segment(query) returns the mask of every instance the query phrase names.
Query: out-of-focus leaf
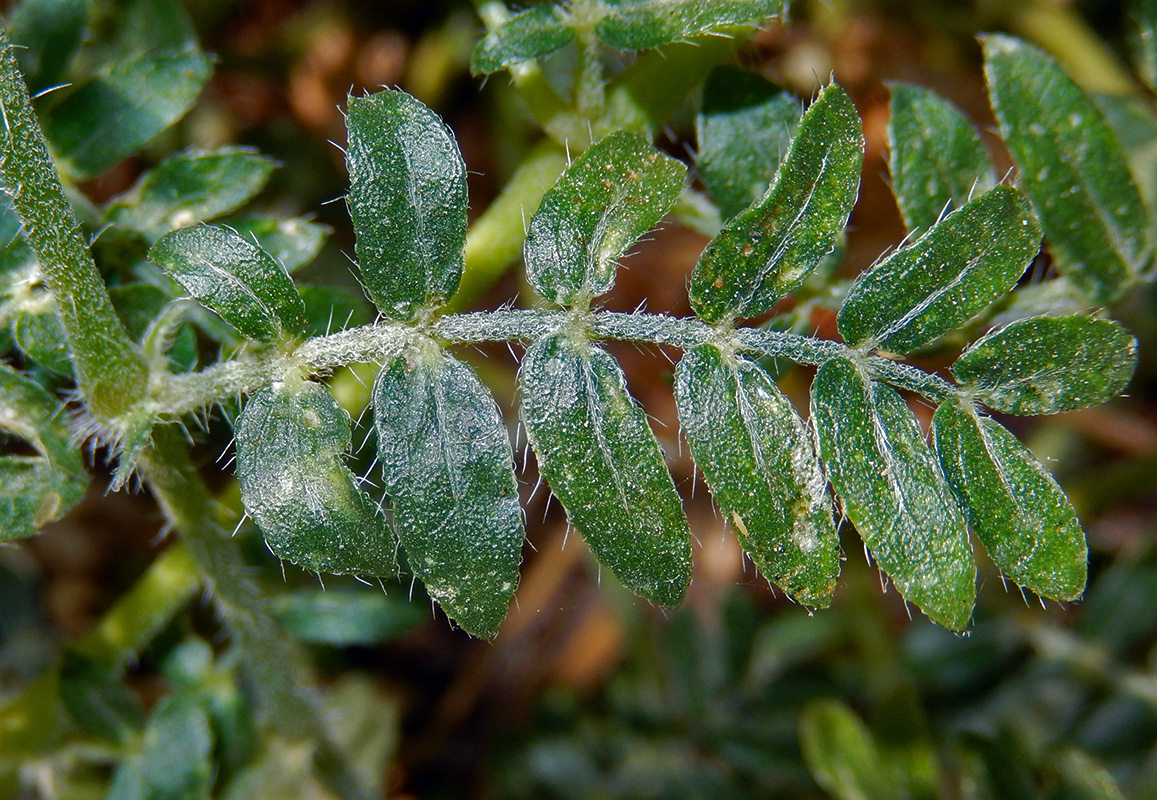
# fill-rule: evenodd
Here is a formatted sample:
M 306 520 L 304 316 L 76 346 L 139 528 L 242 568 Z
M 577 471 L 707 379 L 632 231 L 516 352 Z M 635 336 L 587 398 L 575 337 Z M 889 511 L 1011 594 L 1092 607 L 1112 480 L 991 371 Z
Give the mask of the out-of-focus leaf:
M 378 590 L 359 591 L 310 589 L 293 592 L 280 599 L 277 605 L 278 618 L 290 633 L 303 641 L 336 646 L 370 645 L 395 638 L 426 618 L 427 612 L 416 605 L 399 598 L 390 598 Z
M 661 153 L 640 136 L 619 132 L 602 139 L 573 163 L 544 197 L 531 221 L 524 246 L 527 279 L 540 295 L 563 306 L 583 302 L 608 292 L 614 284 L 616 262 L 636 240 L 656 224 L 677 199 L 683 183 L 685 169 L 681 163 Z
M 365 576 L 385 576 L 397 573 L 395 537 L 379 506 L 358 487 L 355 476 L 343 462 L 351 437 L 349 417 L 321 384 L 306 382 L 295 390 L 279 384 L 261 390 L 248 401 L 240 417 L 236 438 L 237 470 L 243 505 L 262 531 L 272 551 L 281 558 L 319 572 Z
M 515 64 L 545 56 L 563 47 L 575 38 L 575 29 L 570 25 L 568 13 L 559 5 L 545 4 L 532 7 L 512 17 L 485 36 L 475 49 L 471 62 L 471 72 L 476 75 L 489 74 Z
M 801 119 L 787 154 L 776 175 L 774 183 L 762 199 L 735 217 L 705 250 L 692 275 L 689 294 L 694 311 L 707 322 L 755 316 L 771 309 L 777 302 L 797 287 L 835 245 L 857 196 L 863 151 L 861 120 L 847 95 L 837 85 L 826 86 Z
M 883 758 L 869 730 L 852 710 L 837 700 L 814 701 L 804 709 L 800 718 L 800 743 L 804 759 L 813 778 L 830 796 L 839 800 L 892 800 L 902 795 L 890 776 L 891 770 Z
M 82 498 L 89 482 L 79 449 L 72 443 L 57 400 L 38 384 L 4 365 L 0 365 L 0 432 L 25 441 L 36 451 L 36 455 L 0 455 L 0 541 L 33 536 L 39 527 L 62 516 Z
M 16 55 L 30 90 L 34 94 L 61 82 L 62 77 L 83 39 L 91 0 L 23 0 L 16 7 L 7 23 L 10 41 L 17 46 Z
M 174 229 L 213 219 L 239 208 L 265 186 L 275 167 L 273 160 L 253 150 L 239 147 L 227 147 L 215 150 L 186 152 L 170 156 L 144 175 L 128 194 L 117 199 L 110 207 L 106 215 L 107 221 L 139 231 L 153 240 Z
M 960 208 L 972 197 L 986 192 L 995 185 L 995 178 L 987 150 L 975 129 L 951 103 L 929 90 L 898 82 L 890 86 L 891 95 L 888 140 L 892 188 L 905 223 L 910 231 L 923 230 L 935 224 L 947 210 Z
M 64 328 L 54 310 L 48 310 L 40 313 L 25 313 L 17 315 L 12 324 L 12 333 L 17 346 L 36 363 L 57 374 L 70 377 L 73 373 L 71 353 Z
M 363 98 L 349 97 L 347 123 L 350 134 L 345 157 L 350 177 L 350 189 L 347 200 L 357 240 L 355 245 L 363 285 L 378 308 L 392 319 L 408 321 L 443 304 L 456 292 L 463 268 L 467 215 L 467 192 L 465 166 L 453 135 L 437 115 L 405 92 L 386 90 Z
M 728 28 L 743 26 L 757 26 L 769 17 L 782 15 L 785 4 L 784 0 L 713 0 L 707 3 L 696 0 L 608 0 L 605 4 L 606 14 L 595 27 L 596 34 L 603 43 L 622 50 L 641 50 L 686 40 L 699 35 L 723 31 Z
M 1059 317 L 1035 317 L 1014 322 L 983 337 L 964 352 L 951 369 L 958 381 L 975 391 L 976 398 L 996 411 L 1024 415 L 1050 414 L 1087 407 L 1105 402 L 1123 391 L 1131 379 L 1137 363 L 1137 341 L 1116 322 L 1082 315 Z
M 132 339 L 139 342 L 148 358 L 167 354 L 171 365 L 178 371 L 189 370 L 195 365 L 198 357 L 197 342 L 192 326 L 184 323 L 179 310 L 171 305 L 171 298 L 165 291 L 153 285 L 144 283 L 129 283 L 109 288 L 110 297 L 116 310 Z
M 974 531 L 997 566 L 1015 582 L 1044 597 L 1060 600 L 1073 600 L 1084 591 L 1088 556 L 1085 536 L 1071 504 L 1053 478 L 1020 441 L 996 421 L 978 416 L 973 410 L 949 401 L 942 404 L 934 416 L 932 432 L 937 455 Z
M 1094 99 L 1124 150 L 1132 175 L 1152 219 L 1157 216 L 1157 113 L 1147 98 L 1137 96 L 1129 97 L 1117 95 L 1096 95 Z
M 211 74 L 211 59 L 197 50 L 132 53 L 109 65 L 92 79 L 69 89 L 55 91 L 42 117 L 42 125 L 62 170 L 75 179 L 93 178 L 134 152 L 176 121 L 188 110 Z
M 955 631 L 965 627 L 971 616 L 975 595 L 975 567 L 964 518 L 913 413 L 896 391 L 867 377 L 852 361 L 834 358 L 821 367 L 812 385 L 812 423 L 817 433 L 821 456 L 845 514 L 854 524 L 875 560 L 907 599 L 935 621 Z
M 306 285 L 301 287 L 300 292 L 305 308 L 305 327 L 302 335 L 309 337 L 315 337 L 327 335 L 347 328 L 365 325 L 372 321 L 368 312 L 364 298 L 337 288 Z
M 765 577 L 804 605 L 825 608 L 830 602 L 838 573 L 838 543 L 827 486 L 812 445 L 810 431 L 767 373 L 757 364 L 737 356 L 726 356 L 714 345 L 704 345 L 687 353 L 677 366 L 675 392 L 681 426 L 694 457 L 725 515 L 737 530 L 741 544 Z
M 116 743 L 123 744 L 144 724 L 144 712 L 139 698 L 114 673 L 82 655 L 69 651 L 63 660 L 60 676 L 61 697 L 72 718 L 87 732 Z
M 1088 299 L 1065 277 L 1057 276 L 1050 280 L 1018 286 L 1009 298 L 1008 303 L 1002 303 L 998 312 L 988 322 L 993 327 L 1001 327 L 1015 321 L 1038 316 L 1065 316 L 1081 313 L 1088 314 L 1091 310 Z
M 193 296 L 248 338 L 268 342 L 275 340 L 284 332 L 297 333 L 304 323 L 304 306 L 292 280 L 280 266 L 257 245 L 225 227 L 202 225 L 174 231 L 160 238 L 149 251 L 149 258 L 180 283 Z
M 312 262 L 321 250 L 332 231 L 328 226 L 298 217 L 249 217 L 228 220 L 228 226 L 244 237 L 255 240 L 261 248 L 271 256 L 289 273 Z
M 0 298 L 12 294 L 30 282 L 39 280 L 38 259 L 20 234 L 22 224 L 20 218 L 12 207 L 10 198 L 5 191 L 0 191 Z
M 536 342 L 527 351 L 520 370 L 521 415 L 540 470 L 567 513 L 568 519 L 581 533 L 596 557 L 630 589 L 657 603 L 671 607 L 682 599 L 690 578 L 691 561 L 688 524 L 663 455 L 641 409 L 628 394 L 622 370 L 609 354 L 585 341 L 558 334 Z
M 859 277 L 842 305 L 837 320 L 840 333 L 851 346 L 867 345 L 904 354 L 929 344 L 942 335 L 956 329 L 1008 292 L 1016 283 L 1039 250 L 1040 232 L 1028 203 L 1022 194 L 1011 187 L 998 187 L 947 216 L 909 246 L 898 249 Z
M 1135 50 L 1135 59 L 1141 76 L 1151 91 L 1157 89 L 1157 3 L 1153 0 L 1138 0 L 1132 4 L 1136 25 L 1134 36 Z
M 472 635 L 490 637 L 497 634 L 517 585 L 522 543 L 525 537 L 507 430 L 493 397 L 469 367 L 431 346 L 388 360 L 374 385 L 373 399 L 380 460 L 387 492 L 393 504 L 395 525 L 411 569 L 451 619 Z
M 803 110 L 798 99 L 754 73 L 732 67 L 717 67 L 709 76 L 704 89 L 703 107 L 697 118 L 698 166 L 702 178 L 724 221 L 731 219 L 765 194 L 789 147 Z
M 1052 761 L 1058 775 L 1059 784 L 1052 797 L 1061 800 L 1125 800 L 1126 796 L 1116 782 L 1109 770 L 1088 754 L 1074 748 L 1068 748 Z
M 991 99 L 1006 144 L 1020 172 L 1020 181 L 1032 200 L 1060 270 L 1096 303 L 1112 303 L 1120 298 L 1151 260 L 1151 246 L 1147 234 L 1149 219 L 1121 147 L 1097 105 L 1047 55 L 1035 47 L 1006 35 L 987 36 L 984 46 Z
M 213 737 L 209 717 L 201 697 L 192 693 L 179 693 L 163 699 L 151 713 L 142 740 L 140 754 L 121 765 L 121 770 L 129 769 L 137 772 L 136 787 L 140 794 L 120 794 L 110 789 L 110 798 L 117 800 L 140 797 L 144 800 L 202 800 L 209 796 L 213 777 L 212 749 Z M 114 788 L 121 780 L 119 773 L 114 779 Z

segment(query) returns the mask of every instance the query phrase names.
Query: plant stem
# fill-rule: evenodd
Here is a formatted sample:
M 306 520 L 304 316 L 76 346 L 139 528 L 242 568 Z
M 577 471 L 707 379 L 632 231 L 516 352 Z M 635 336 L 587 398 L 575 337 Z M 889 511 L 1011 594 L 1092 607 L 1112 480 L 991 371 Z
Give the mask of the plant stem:
M 4 128 L 0 135 L 0 176 L 23 223 L 23 235 L 38 257 L 45 282 L 56 300 L 57 309 L 69 343 L 79 385 L 93 414 L 103 421 L 118 418 L 145 394 L 148 373 L 113 308 L 102 277 L 93 260 L 73 212 L 66 199 L 5 30 L 0 23 L 0 122 Z
M 295 351 L 221 363 L 198 373 L 170 376 L 151 399 L 151 408 L 158 416 L 175 417 L 211 406 L 235 395 L 251 392 L 291 375 L 323 374 L 352 363 L 376 363 L 396 355 L 421 338 L 429 335 L 448 343 L 531 342 L 574 324 L 572 312 L 560 310 L 506 310 L 442 316 L 428 328 L 383 322 L 305 341 Z M 940 402 L 959 391 L 942 378 L 879 356 L 866 357 L 843 343 L 757 327 L 720 331 L 695 318 L 678 318 L 660 314 L 593 312 L 581 320 L 592 337 L 671 346 L 686 350 L 721 337 L 730 337 L 732 346 L 755 355 L 781 357 L 806 365 L 820 365 L 833 358 L 845 356 L 863 360 L 873 377 Z

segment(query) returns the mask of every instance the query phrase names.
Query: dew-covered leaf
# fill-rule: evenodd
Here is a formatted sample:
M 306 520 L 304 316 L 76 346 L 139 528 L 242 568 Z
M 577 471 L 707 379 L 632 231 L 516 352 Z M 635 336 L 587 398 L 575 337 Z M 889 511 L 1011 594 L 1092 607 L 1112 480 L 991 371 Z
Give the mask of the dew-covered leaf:
M 606 14 L 595 27 L 596 34 L 601 41 L 619 50 L 639 50 L 652 48 L 674 42 L 680 42 L 699 35 L 724 31 L 728 28 L 759 25 L 769 18 L 784 13 L 785 0 L 713 0 L 707 3 L 700 0 L 605 0 Z
M 139 231 L 154 240 L 171 230 L 210 220 L 235 210 L 261 191 L 272 174 L 275 164 L 272 159 L 247 148 L 227 147 L 214 150 L 185 152 L 168 157 L 144 175 L 130 192 L 114 201 L 105 217 L 110 222 Z
M 1088 556 L 1085 536 L 1071 504 L 1053 478 L 1015 436 L 993 419 L 979 417 L 973 410 L 947 401 L 936 411 L 932 430 L 936 451 L 947 478 L 961 502 L 970 525 L 997 566 L 1015 582 L 1044 597 L 1060 600 L 1073 600 L 1084 591 Z
M 692 275 L 689 294 L 694 312 L 711 324 L 731 317 L 749 318 L 770 310 L 777 302 L 797 287 L 835 245 L 857 196 L 863 153 L 863 138 L 860 119 L 850 99 L 838 86 L 828 85 L 804 114 L 772 185 L 762 199 L 732 219 L 705 250 Z
M 799 100 L 757 74 L 725 65 L 712 71 L 704 88 L 703 108 L 697 118 L 698 170 L 724 221 L 731 219 L 764 195 L 786 153 L 803 111 Z
M 456 292 L 463 268 L 467 217 L 467 191 L 465 166 L 453 135 L 436 113 L 402 91 L 385 90 L 362 98 L 348 98 L 346 162 L 350 177 L 350 189 L 347 200 L 356 236 L 356 250 L 362 282 L 378 309 L 393 319 L 407 321 L 440 306 Z
M 65 653 L 60 670 L 60 692 L 62 701 L 76 723 L 88 733 L 118 744 L 125 744 L 144 724 L 144 710 L 137 695 L 124 684 L 112 671 L 81 654 L 72 651 Z
M 288 272 L 292 273 L 299 268 L 308 264 L 316 258 L 332 231 L 328 226 L 298 217 L 248 217 L 230 219 L 227 225 L 243 237 L 254 240 Z
M 329 589 L 303 589 L 287 594 L 277 600 L 277 615 L 279 620 L 294 637 L 308 642 L 342 647 L 355 646 L 367 646 L 394 639 L 428 617 L 428 609 L 407 600 L 405 595 L 388 596 L 376 588 L 367 590 Z
M 34 452 L 29 454 L 0 455 L 0 541 L 33 536 L 41 526 L 61 517 L 83 497 L 89 481 L 79 449 L 71 442 L 59 402 L 38 384 L 5 365 L 0 365 L 0 434 L 27 442 Z
M 61 82 L 65 71 L 84 38 L 90 0 L 22 0 L 13 11 L 7 23 L 10 41 L 16 46 L 16 55 L 30 90 L 34 94 Z
M 586 341 L 558 333 L 537 342 L 528 349 L 520 367 L 521 414 L 529 440 L 537 456 L 539 470 L 600 563 L 609 568 L 628 588 L 661 605 L 671 606 L 681 601 L 690 579 L 691 561 L 688 524 L 658 443 L 647 422 L 645 413 L 628 394 L 622 370 L 609 354 Z
M 544 197 L 530 224 L 524 246 L 527 279 L 538 294 L 563 306 L 582 302 L 605 293 L 613 286 L 618 259 L 641 236 L 655 226 L 679 196 L 686 168 L 679 162 L 660 152 L 639 135 L 619 132 L 600 140 L 570 166 Z
M 958 381 L 975 391 L 977 398 L 992 409 L 1009 414 L 1030 415 L 1051 414 L 1101 404 L 1122 392 L 1131 379 L 1137 363 L 1137 340 L 1116 322 L 1082 315 L 1058 317 L 1035 317 L 1021 320 L 991 332 L 968 348 L 953 365 L 952 372 Z
M 852 521 L 880 568 L 891 578 L 904 598 L 918 606 L 929 618 L 955 631 L 967 626 L 975 600 L 975 567 L 964 517 L 912 412 L 896 391 L 867 377 L 852 361 L 834 358 L 821 367 L 812 385 L 812 423 L 817 433 L 820 453 L 846 516 Z
M 184 51 L 156 51 L 129 54 L 110 64 L 93 78 L 76 86 L 53 93 L 42 117 L 44 131 L 63 171 L 75 179 L 93 178 L 133 153 L 180 118 L 191 106 L 212 72 L 211 58 L 196 50 Z
M 545 4 L 532 7 L 512 17 L 489 33 L 483 38 L 474 51 L 471 62 L 471 72 L 476 75 L 489 74 L 515 64 L 545 56 L 563 47 L 575 38 L 575 30 L 570 24 L 568 13 L 559 5 Z
M 374 385 L 373 400 L 380 459 L 387 493 L 392 501 L 396 528 L 412 572 L 423 581 L 428 593 L 459 626 L 473 635 L 489 638 L 498 632 L 518 582 L 521 546 L 525 537 L 507 429 L 492 395 L 468 366 L 430 345 L 388 360 Z
M 868 345 L 897 353 L 906 353 L 926 345 L 964 324 L 1014 287 L 1039 250 L 1040 232 L 1027 200 L 1019 191 L 1002 185 L 979 197 L 942 219 L 911 244 L 892 253 L 860 276 L 842 305 L 837 320 L 840 335 L 852 346 Z
M 1151 248 L 1147 236 L 1148 217 L 1120 144 L 1096 104 L 1042 50 L 1006 35 L 991 35 L 984 42 L 990 96 L 1006 144 L 1018 168 L 1024 190 L 1032 200 L 1059 269 L 1097 304 L 1117 301 L 1151 259 Z
M 274 260 L 258 246 L 230 229 L 217 226 L 203 225 L 174 231 L 160 238 L 149 251 L 149 258 L 176 280 L 195 298 L 247 337 L 255 340 L 269 342 L 285 333 L 296 333 L 304 323 L 304 306 L 292 280 Z
M 281 383 L 260 390 L 248 401 L 240 417 L 236 435 L 237 471 L 243 505 L 261 530 L 272 551 L 281 558 L 313 571 L 364 576 L 388 576 L 397 572 L 395 537 L 380 507 L 358 487 L 357 479 L 343 461 L 351 440 L 350 419 L 322 384 L 307 382 L 295 390 Z
M 54 310 L 48 310 L 38 313 L 21 313 L 12 321 L 12 332 L 15 342 L 22 352 L 38 364 L 54 373 L 64 376 L 70 376 L 74 373 L 71 352 L 63 325 Z
M 888 139 L 892 188 L 905 223 L 910 231 L 927 229 L 936 223 L 947 210 L 960 208 L 972 197 L 987 191 L 996 184 L 988 153 L 977 131 L 951 103 L 933 92 L 913 85 L 897 83 L 890 86 L 891 94 Z
M 724 519 L 732 523 L 744 548 L 764 576 L 802 604 L 813 607 L 825 607 L 830 603 L 838 574 L 838 542 L 827 485 L 814 451 L 809 429 L 761 365 L 740 357 L 726 355 L 709 343 L 687 353 L 678 365 L 675 381 L 675 396 L 682 430 L 693 455 L 723 512 Z
M 813 778 L 834 800 L 891 800 L 903 794 L 891 778 L 893 771 L 890 764 L 884 759 L 869 730 L 851 709 L 838 700 L 819 700 L 805 707 L 800 718 L 800 743 L 804 760 Z

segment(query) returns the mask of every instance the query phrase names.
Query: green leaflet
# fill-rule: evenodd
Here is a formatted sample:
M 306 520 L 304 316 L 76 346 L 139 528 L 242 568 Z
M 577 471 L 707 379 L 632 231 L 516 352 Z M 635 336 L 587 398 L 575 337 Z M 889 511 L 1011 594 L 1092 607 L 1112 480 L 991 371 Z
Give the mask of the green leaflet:
M 60 696 L 71 717 L 86 732 L 103 739 L 122 745 L 127 744 L 144 723 L 144 712 L 139 697 L 109 668 L 78 652 L 69 650 L 65 653 L 60 669 Z
M 211 59 L 198 50 L 183 51 L 157 51 L 126 55 L 111 64 L 94 78 L 71 89 L 54 92 L 42 118 L 45 134 L 52 146 L 63 171 L 75 179 L 92 178 L 137 150 L 180 118 L 191 106 L 212 72 Z
M 801 119 L 786 157 L 777 172 L 774 183 L 760 201 L 735 217 L 705 250 L 692 275 L 689 293 L 693 310 L 710 324 L 732 317 L 752 317 L 768 311 L 781 299 L 797 287 L 834 246 L 857 197 L 863 152 L 863 138 L 860 119 L 848 96 L 836 85 L 826 86 Z
M 601 41 L 619 50 L 638 50 L 647 49 L 736 26 L 757 26 L 769 17 L 782 15 L 785 4 L 784 0 L 713 0 L 707 3 L 700 0 L 605 0 L 606 14 L 595 27 L 596 34 Z
M 364 297 L 360 293 L 356 294 L 334 287 L 304 285 L 299 288 L 305 308 L 305 321 L 304 336 L 313 338 L 323 336 L 345 329 L 369 324 L 373 321 Z
M 304 323 L 304 306 L 292 280 L 274 260 L 258 246 L 225 227 L 202 225 L 176 230 L 160 238 L 149 251 L 149 259 L 161 267 L 193 296 L 248 338 L 265 342 L 272 342 L 284 333 L 297 333 Z
M 72 376 L 74 371 L 71 352 L 62 323 L 53 309 L 39 313 L 21 313 L 12 322 L 12 334 L 17 345 L 24 353 L 41 366 L 59 375 Z
M 904 795 L 891 776 L 897 773 L 892 764 L 884 759 L 870 731 L 853 711 L 839 700 L 818 700 L 805 707 L 800 717 L 799 739 L 804 760 L 812 777 L 835 800 L 890 800 Z
M 793 95 L 778 88 L 757 74 L 732 67 L 718 67 L 710 73 L 703 92 L 703 107 L 697 118 L 698 168 L 706 188 L 717 205 L 724 221 L 731 219 L 764 195 L 787 151 L 802 114 L 802 105 Z
M 85 32 L 90 0 L 23 0 L 16 7 L 7 23 L 10 41 L 18 47 L 16 54 L 31 93 L 35 94 L 61 82 L 66 68 L 82 42 Z
M 37 455 L 0 455 L 0 542 L 32 536 L 41 526 L 60 517 L 80 501 L 88 485 L 88 478 L 79 449 L 71 443 L 68 430 L 61 416 L 60 403 L 40 385 L 5 365 L 0 364 L 0 433 L 29 442 Z
M 140 745 L 140 750 L 122 761 L 113 778 L 108 795 L 108 800 L 196 800 L 209 796 L 214 774 L 213 750 L 214 738 L 205 698 L 200 694 L 190 690 L 164 697 L 150 713 Z
M 494 637 L 506 614 L 518 580 L 521 547 L 525 536 L 514 473 L 511 446 L 502 416 L 490 393 L 468 366 L 432 347 L 429 351 L 413 351 L 387 361 L 374 386 L 373 397 L 379 452 L 387 493 L 392 501 L 396 528 L 413 573 L 423 581 L 430 596 L 467 632 L 480 637 Z
M 187 227 L 197 222 L 210 220 L 237 209 L 254 196 L 264 187 L 276 166 L 271 159 L 247 148 L 229 147 L 210 151 L 195 151 L 176 154 L 167 158 L 143 176 L 128 194 L 117 199 L 109 208 L 106 218 L 110 222 L 137 230 L 153 240 L 173 229 Z
M 349 136 L 345 159 L 350 177 L 350 189 L 347 200 L 356 236 L 356 249 L 363 286 L 379 309 L 394 320 L 409 321 L 444 304 L 456 291 L 462 273 L 467 222 L 467 191 L 465 166 L 452 133 L 435 113 L 404 92 L 387 90 L 363 98 L 349 97 L 347 121 Z
M 1027 200 L 1014 188 L 1001 186 L 979 197 L 941 220 L 911 244 L 895 251 L 858 278 L 841 307 L 837 321 L 841 336 L 852 346 L 868 345 L 898 353 L 913 351 L 958 328 L 1008 292 L 1015 285 L 1039 250 L 1040 232 Z
M 485 36 L 477 46 L 471 60 L 471 72 L 476 75 L 489 74 L 518 63 L 542 57 L 560 49 L 575 38 L 575 29 L 571 27 L 568 15 L 559 5 L 546 4 L 532 7 L 512 17 Z
M 960 208 L 973 196 L 986 192 L 996 184 L 987 150 L 975 129 L 952 104 L 933 92 L 916 86 L 898 83 L 891 85 L 890 117 L 888 128 L 889 165 L 893 190 L 902 216 L 910 232 L 927 229 L 936 223 L 948 208 Z
M 1134 56 L 1140 75 L 1150 90 L 1157 88 L 1157 0 L 1138 0 L 1132 4 L 1137 27 L 1134 36 Z
M 975 598 L 975 568 L 964 517 L 912 412 L 894 389 L 869 379 L 853 362 L 838 357 L 822 365 L 812 385 L 812 423 L 817 433 L 820 453 L 843 509 L 883 571 L 892 579 L 905 599 L 916 604 L 929 618 L 955 631 L 967 626 Z
M 676 368 L 675 395 L 682 429 L 693 456 L 725 515 L 738 531 L 740 542 L 765 577 L 805 606 L 820 607 L 829 606 L 838 574 L 838 543 L 827 486 L 812 445 L 809 429 L 764 369 L 756 363 L 740 357 L 726 355 L 709 343 L 687 353 Z
M 628 588 L 661 605 L 672 606 L 682 599 L 690 578 L 691 560 L 688 523 L 659 446 L 643 411 L 628 394 L 622 370 L 610 355 L 586 341 L 559 333 L 536 342 L 527 350 L 520 369 L 521 415 L 541 473 L 600 563 L 608 567 Z
M 237 470 L 243 505 L 263 533 L 271 550 L 280 558 L 318 572 L 364 576 L 388 576 L 397 572 L 395 537 L 378 504 L 358 488 L 356 478 L 342 461 L 350 443 L 350 419 L 323 385 L 306 381 L 296 391 L 280 383 L 259 391 L 248 401 L 239 419 L 236 435 Z
M 1043 51 L 1009 36 L 991 35 L 985 41 L 986 70 L 992 102 L 1005 142 L 1020 172 L 1020 179 L 1035 207 L 1059 268 L 1097 304 L 1118 301 L 1152 256 L 1147 236 L 1148 218 L 1121 147 L 1095 103 Z
M 547 192 L 531 221 L 523 249 L 527 279 L 539 295 L 561 305 L 581 304 L 612 289 L 618 260 L 641 235 L 654 227 L 675 202 L 682 188 L 685 166 L 660 152 L 639 135 L 617 132 L 596 143 L 565 171 L 553 188 Z
M 932 432 L 937 454 L 948 479 L 963 506 L 970 525 L 997 566 L 1017 584 L 1029 588 L 1040 596 L 1060 600 L 1075 600 L 1084 590 L 1087 568 L 1086 538 L 1072 506 L 1053 478 L 1016 437 L 993 419 L 979 417 L 973 410 L 947 401 L 935 413 Z
M 369 646 L 396 638 L 428 617 L 428 612 L 418 604 L 410 602 L 402 595 L 389 596 L 375 589 L 331 589 L 301 589 L 279 596 L 276 601 L 278 619 L 293 636 L 299 640 L 342 647 L 357 646 Z
M 253 240 L 289 273 L 312 262 L 321 250 L 331 232 L 328 226 L 298 217 L 279 218 L 275 217 L 249 217 L 229 220 L 228 225 L 240 235 Z
M 966 350 L 951 368 L 956 379 L 976 393 L 976 398 L 998 412 L 1022 415 L 1053 414 L 1103 403 L 1122 392 L 1132 378 L 1137 359 L 1137 341 L 1116 322 L 1082 315 L 1057 317 L 1035 317 L 1021 320 L 989 333 Z

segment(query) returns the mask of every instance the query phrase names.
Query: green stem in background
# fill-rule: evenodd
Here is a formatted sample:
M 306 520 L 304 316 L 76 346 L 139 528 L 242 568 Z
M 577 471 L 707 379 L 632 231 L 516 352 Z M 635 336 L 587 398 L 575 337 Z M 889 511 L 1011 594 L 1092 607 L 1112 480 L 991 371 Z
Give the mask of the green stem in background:
M 311 741 L 316 745 L 315 765 L 322 780 L 342 798 L 367 798 L 371 796 L 359 783 L 348 763 L 335 749 L 326 734 L 317 702 L 300 678 L 305 657 L 277 622 L 264 591 L 249 578 L 239 547 L 216 522 L 214 502 L 176 429 L 162 426 L 154 431 L 153 442 L 142 456 L 138 468 L 199 569 L 211 582 L 216 604 L 235 641 L 258 696 L 258 708 L 265 724 L 283 738 Z
M 146 393 L 147 371 L 114 310 L 101 275 L 94 262 L 56 172 L 5 29 L 0 25 L 0 158 L 0 176 L 23 223 L 23 235 L 38 257 L 43 277 L 54 298 L 70 347 L 79 385 L 93 414 L 101 420 L 112 420 L 122 415 Z
M 240 393 L 248 393 L 288 376 L 327 373 L 352 363 L 375 363 L 399 354 L 408 345 L 422 337 L 432 336 L 449 344 L 489 342 L 531 342 L 575 324 L 574 313 L 562 310 L 508 310 L 450 315 L 440 318 L 429 329 L 398 323 L 378 323 L 308 340 L 291 353 L 220 363 L 201 372 L 169 376 L 151 399 L 151 411 L 160 416 L 174 418 L 217 404 Z M 862 361 L 875 378 L 941 402 L 959 391 L 944 379 L 911 366 L 877 356 L 868 356 L 840 342 L 762 328 L 742 328 L 724 333 L 695 318 L 677 318 L 659 314 L 592 312 L 581 322 L 593 337 L 673 346 L 685 350 L 726 335 L 735 349 L 763 356 L 784 357 L 801 364 L 820 365 L 840 355 Z

